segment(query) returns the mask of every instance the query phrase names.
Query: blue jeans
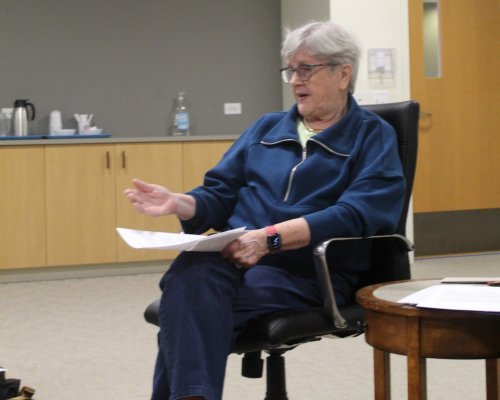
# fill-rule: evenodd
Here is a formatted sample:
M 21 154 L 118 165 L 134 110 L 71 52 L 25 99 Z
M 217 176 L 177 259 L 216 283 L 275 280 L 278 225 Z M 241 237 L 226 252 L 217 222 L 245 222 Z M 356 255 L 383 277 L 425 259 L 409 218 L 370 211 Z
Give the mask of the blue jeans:
M 159 349 L 154 376 L 152 400 L 172 400 L 190 396 L 202 396 L 209 400 L 221 400 L 227 357 L 230 353 L 235 338 L 245 327 L 248 322 L 257 317 L 277 310 L 296 309 L 322 304 L 315 277 L 305 277 L 286 269 L 265 265 L 257 265 L 247 270 L 238 269 L 215 253 L 184 252 L 179 255 L 162 279 L 160 285 L 162 292 L 159 314 L 160 327 L 159 338 Z

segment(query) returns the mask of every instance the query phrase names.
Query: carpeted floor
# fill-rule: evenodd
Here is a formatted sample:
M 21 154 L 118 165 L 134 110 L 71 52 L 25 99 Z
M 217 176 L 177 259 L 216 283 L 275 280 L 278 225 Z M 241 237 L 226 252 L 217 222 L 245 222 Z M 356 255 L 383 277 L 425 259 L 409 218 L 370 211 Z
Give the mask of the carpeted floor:
M 151 273 L 23 282 L 0 283 L 0 366 L 7 368 L 6 377 L 21 379 L 21 384 L 36 388 L 35 400 L 145 400 L 149 398 L 150 384 L 156 351 L 156 328 L 144 322 L 142 314 L 146 305 L 159 296 L 157 285 L 162 273 Z M 362 337 L 347 339 L 328 339 L 302 346 L 286 354 L 289 397 L 296 400 L 321 400 L 325 399 L 362 400 L 373 399 L 372 352 Z M 484 362 L 477 360 L 428 360 L 429 400 L 473 400 L 485 398 Z M 413 278 L 430 278 L 448 276 L 500 276 L 500 254 L 481 255 L 417 260 L 413 267 Z M 264 379 L 250 380 L 240 376 L 240 358 L 233 354 L 228 361 L 224 400 L 254 400 L 264 398 Z M 392 356 L 393 399 L 406 399 L 406 359 L 401 356 Z

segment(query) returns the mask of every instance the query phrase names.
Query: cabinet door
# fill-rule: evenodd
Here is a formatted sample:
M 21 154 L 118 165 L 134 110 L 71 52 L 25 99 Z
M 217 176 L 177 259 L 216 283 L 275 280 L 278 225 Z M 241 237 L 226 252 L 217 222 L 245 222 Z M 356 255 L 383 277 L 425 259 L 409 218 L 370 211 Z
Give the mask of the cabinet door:
M 0 185 L 1 189 L 0 226 L 0 268 L 20 268 L 40 266 L 44 266 L 46 261 L 45 242 L 45 205 L 44 152 L 43 147 L 35 147 L 21 146 L 17 147 L 4 146 L 0 147 Z
M 183 190 L 188 191 L 202 184 L 205 172 L 216 165 L 223 155 L 234 142 L 230 140 L 225 140 L 221 141 L 217 141 L 183 142 Z
M 170 232 L 180 232 L 180 225 L 176 217 L 172 216 L 158 217 L 151 217 L 137 212 L 123 193 L 125 189 L 131 187 L 132 178 L 138 178 L 147 182 L 162 185 L 174 192 L 180 192 L 182 188 L 182 143 L 137 143 L 135 144 L 124 144 L 116 145 L 117 195 L 116 207 L 117 213 L 117 226 L 127 228 L 143 230 Z M 173 259 L 179 252 L 159 250 L 141 250 L 131 248 L 119 238 L 117 243 L 118 255 L 118 261 Z
M 47 236 L 47 258 L 49 266 L 116 262 L 115 206 L 114 146 L 110 145 L 93 144 L 59 145 L 46 146 Z

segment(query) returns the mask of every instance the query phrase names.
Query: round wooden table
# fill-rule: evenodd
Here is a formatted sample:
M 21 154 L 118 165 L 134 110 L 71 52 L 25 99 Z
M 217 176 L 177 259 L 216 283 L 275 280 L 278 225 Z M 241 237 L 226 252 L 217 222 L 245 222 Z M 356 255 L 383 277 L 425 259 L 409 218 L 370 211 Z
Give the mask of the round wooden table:
M 398 303 L 397 300 L 417 291 L 440 283 L 435 280 L 412 280 L 368 286 L 357 292 L 357 301 L 364 308 L 367 327 L 366 340 L 374 349 L 375 400 L 390 400 L 390 353 L 407 356 L 408 400 L 427 400 L 426 375 L 426 358 L 453 359 L 486 359 L 486 368 L 487 400 L 500 400 L 500 314 L 468 311 L 456 311 L 436 309 L 420 309 L 414 306 Z

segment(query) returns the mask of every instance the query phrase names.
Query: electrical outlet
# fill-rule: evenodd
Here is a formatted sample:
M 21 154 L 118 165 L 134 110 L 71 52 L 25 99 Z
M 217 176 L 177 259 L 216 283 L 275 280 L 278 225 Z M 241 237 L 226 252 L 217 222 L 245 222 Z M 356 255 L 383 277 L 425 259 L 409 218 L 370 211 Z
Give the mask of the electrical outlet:
M 242 112 L 242 110 L 241 103 L 224 103 L 224 114 L 227 115 L 234 115 L 241 114 Z

